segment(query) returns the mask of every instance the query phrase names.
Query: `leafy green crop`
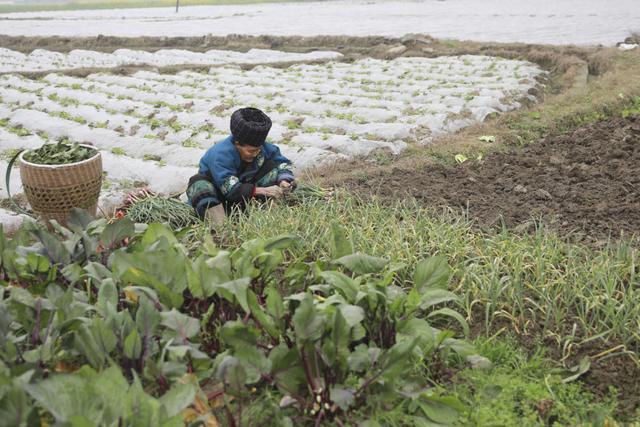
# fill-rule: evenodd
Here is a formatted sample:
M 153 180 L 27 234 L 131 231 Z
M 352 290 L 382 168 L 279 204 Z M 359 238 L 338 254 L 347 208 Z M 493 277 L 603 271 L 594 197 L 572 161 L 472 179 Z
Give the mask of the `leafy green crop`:
M 415 424 L 452 424 L 465 409 L 458 399 L 431 390 L 429 368 L 434 360 L 463 360 L 475 354 L 474 348 L 451 331 L 436 328 L 441 319 L 452 321 L 467 335 L 467 322 L 453 309 L 458 298 L 446 289 L 452 273 L 443 257 L 432 257 L 418 264 L 411 283 L 401 285 L 395 275 L 404 266 L 357 252 L 338 223 L 332 225 L 330 258 L 285 264 L 286 254 L 300 239 L 290 235 L 247 241 L 230 251 L 216 247 L 209 236 L 194 254 L 187 251 L 172 230 L 161 224 L 135 224 L 126 217 L 112 223 L 92 219 L 85 211 L 73 210 L 66 229 L 54 222 L 55 234 L 30 222 L 10 240 L 0 231 L 0 383 L 0 412 L 17 425 L 53 424 L 88 425 L 86 419 L 97 425 L 181 425 L 182 416 L 227 417 L 227 425 L 252 425 L 248 408 L 266 396 L 277 396 L 281 408 L 276 424 L 307 425 L 336 421 L 339 425 L 372 404 L 401 406 Z M 210 381 L 217 382 L 220 409 L 204 408 L 196 398 Z
M 45 144 L 40 148 L 26 152 L 23 158 L 27 161 L 35 164 L 54 165 L 70 164 L 83 161 L 91 158 L 96 155 L 98 150 L 82 146 L 77 143 L 68 143 L 64 141 L 60 141 L 55 144 Z

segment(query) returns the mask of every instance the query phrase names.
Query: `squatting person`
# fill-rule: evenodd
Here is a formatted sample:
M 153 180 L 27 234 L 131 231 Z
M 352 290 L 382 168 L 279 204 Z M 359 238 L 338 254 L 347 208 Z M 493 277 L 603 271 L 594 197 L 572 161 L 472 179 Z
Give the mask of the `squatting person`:
M 255 198 L 261 200 L 280 197 L 287 191 L 294 189 L 296 184 L 291 167 L 291 161 L 283 156 L 276 145 L 266 142 L 266 138 L 272 125 L 271 119 L 261 110 L 254 108 L 244 108 L 234 111 L 230 120 L 231 135 L 208 149 L 199 162 L 199 172 L 190 179 L 187 191 L 188 201 L 200 217 L 216 224 L 223 221 L 227 213 L 235 206 L 242 209 L 249 200 Z

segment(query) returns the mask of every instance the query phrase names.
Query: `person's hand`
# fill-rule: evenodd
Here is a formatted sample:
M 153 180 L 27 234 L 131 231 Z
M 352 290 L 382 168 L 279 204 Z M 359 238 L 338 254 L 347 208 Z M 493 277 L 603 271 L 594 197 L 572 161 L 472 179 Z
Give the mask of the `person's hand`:
M 282 197 L 284 193 L 282 188 L 280 186 L 274 185 L 273 186 L 265 187 L 260 187 L 256 188 L 256 195 L 260 195 L 273 198 L 278 198 Z
M 285 191 L 289 192 L 293 191 L 297 187 L 297 183 L 295 180 L 290 182 L 284 180 L 280 182 L 279 185 L 281 188 L 285 189 Z

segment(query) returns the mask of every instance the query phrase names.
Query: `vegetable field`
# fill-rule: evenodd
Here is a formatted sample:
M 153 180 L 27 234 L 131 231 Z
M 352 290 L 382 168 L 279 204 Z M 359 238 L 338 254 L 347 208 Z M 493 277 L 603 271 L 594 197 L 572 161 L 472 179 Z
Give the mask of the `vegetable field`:
M 548 46 L 439 40 L 420 33 L 394 38 L 386 35 L 448 22 L 448 31 L 514 41 L 514 31 L 525 39 L 566 43 L 583 40 L 610 43 L 635 16 L 625 0 L 603 7 L 593 2 L 486 2 L 482 11 L 468 2 L 354 2 L 268 4 L 184 9 L 180 14 L 159 10 L 87 11 L 0 16 L 0 82 L 0 177 L 17 155 L 47 171 L 75 168 L 78 180 L 52 190 L 72 192 L 92 210 L 99 193 L 97 218 L 73 208 L 67 222 L 44 224 L 22 213 L 37 190 L 54 210 L 63 203 L 35 185 L 14 166 L 10 185 L 0 182 L 0 426 L 109 427 L 287 427 L 640 426 L 640 87 L 632 77 L 640 74 L 638 35 L 629 35 L 623 47 Z M 265 111 L 274 122 L 268 137 L 292 162 L 297 181 L 277 200 L 254 200 L 216 224 L 200 220 L 184 199 L 186 186 L 206 149 L 228 136 L 231 112 L 248 105 Z M 341 36 L 247 36 L 272 27 L 287 33 L 302 29 Z M 33 34 L 86 34 L 90 37 L 11 37 L 28 29 Z M 126 38 L 137 33 L 155 35 L 160 27 L 162 37 Z
M 117 49 L 112 54 L 86 50 L 73 50 L 67 54 L 40 49 L 36 49 L 27 54 L 0 47 L 0 73 L 66 70 L 81 68 L 112 68 L 130 65 L 146 65 L 159 67 L 177 65 L 215 65 L 232 63 L 243 64 L 275 63 L 282 62 L 337 59 L 341 56 L 340 53 L 319 51 L 301 54 L 259 49 L 252 49 L 245 53 L 231 51 L 211 50 L 201 53 L 184 50 L 168 49 L 151 52 L 127 49 Z
M 296 65 L 281 69 L 263 66 L 244 71 L 235 66 L 212 67 L 207 74 L 189 71 L 170 74 L 140 71 L 128 76 L 99 73 L 82 78 L 53 73 L 35 81 L 15 74 L 0 76 L 0 137 L 3 141 L 0 164 L 5 166 L 13 151 L 20 148 L 35 148 L 46 142 L 66 141 L 92 144 L 102 151 L 105 171 L 106 209 L 110 210 L 109 201 L 118 200 L 113 191 L 144 185 L 163 195 L 183 192 L 189 177 L 195 173 L 199 159 L 208 147 L 227 136 L 230 113 L 241 106 L 258 106 L 269 114 L 274 124 L 269 136 L 293 162 L 297 170 L 384 150 L 397 155 L 409 144 L 425 144 L 434 137 L 483 120 L 487 117 L 519 107 L 521 101 L 535 99 L 526 91 L 538 85 L 537 79 L 545 73 L 532 63 L 480 56 L 441 58 L 405 58 L 387 61 L 369 59 L 348 63 L 333 62 L 316 65 Z M 12 179 L 12 194 L 20 193 L 19 179 L 15 173 Z
M 536 2 L 513 0 L 506 3 L 500 0 L 484 0 L 481 4 L 474 0 L 461 0 L 454 3 L 440 2 L 380 1 L 355 0 L 347 2 L 304 2 L 206 6 L 183 8 L 177 15 L 172 7 L 136 9 L 88 10 L 2 14 L 3 33 L 14 36 L 32 36 L 94 37 L 99 34 L 120 37 L 167 36 L 171 37 L 238 34 L 303 36 L 330 35 L 402 37 L 410 33 L 428 34 L 443 39 L 553 44 L 597 45 L 610 46 L 623 39 L 631 32 L 639 30 L 640 14 L 635 0 L 621 0 L 604 3 L 599 0 L 567 1 L 540 0 Z

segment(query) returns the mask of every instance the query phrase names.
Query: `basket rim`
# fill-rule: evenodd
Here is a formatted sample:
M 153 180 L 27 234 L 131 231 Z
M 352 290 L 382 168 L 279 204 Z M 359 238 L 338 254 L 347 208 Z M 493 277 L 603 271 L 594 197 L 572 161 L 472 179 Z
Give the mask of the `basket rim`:
M 86 144 L 79 144 L 80 146 L 90 148 L 96 151 L 96 154 L 88 159 L 79 162 L 51 165 L 39 164 L 27 161 L 24 159 L 24 155 L 30 151 L 32 151 L 31 149 L 25 150 L 20 154 L 19 159 L 20 162 L 33 167 L 48 169 L 52 169 L 66 167 L 75 166 L 85 164 L 95 160 L 95 159 L 101 155 L 101 151 L 96 147 L 92 145 Z

